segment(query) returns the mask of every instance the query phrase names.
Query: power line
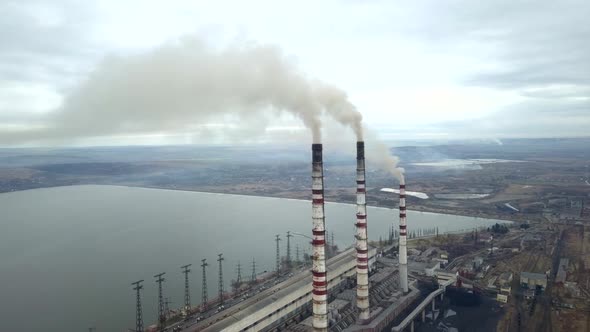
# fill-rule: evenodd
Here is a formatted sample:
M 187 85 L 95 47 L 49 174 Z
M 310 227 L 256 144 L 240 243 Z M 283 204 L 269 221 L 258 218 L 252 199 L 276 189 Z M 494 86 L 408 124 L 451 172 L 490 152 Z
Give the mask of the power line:
M 239 287 L 242 281 L 241 272 L 241 264 L 242 263 L 238 262 L 237 267 L 237 278 L 236 282 L 237 286 L 236 288 L 240 288 Z
M 133 283 L 134 287 L 133 289 L 136 291 L 136 327 L 135 331 L 138 332 L 144 332 L 143 323 L 142 309 L 141 302 L 141 297 L 140 292 L 143 287 L 144 286 L 140 284 L 145 280 L 140 280 Z
M 187 316 L 191 308 L 190 298 L 189 281 L 188 273 L 192 271 L 188 268 L 193 265 L 192 264 L 188 264 L 188 265 L 181 266 L 182 272 L 185 276 L 185 284 L 184 303 L 185 309 Z
M 276 240 L 276 268 L 277 276 L 280 275 L 280 250 L 279 243 L 281 240 L 279 235 L 277 233 L 276 237 L 275 242 Z
M 256 281 L 256 265 L 255 258 L 253 258 L 252 263 L 252 270 L 251 281 L 254 282 Z
M 242 266 L 239 261 L 238 264 L 238 284 L 241 284 L 242 282 Z
M 223 297 L 224 291 L 223 276 L 222 263 L 223 259 L 224 261 L 223 254 L 218 254 L 218 258 L 217 260 L 219 264 L 219 282 L 218 286 L 219 294 L 219 302 L 220 306 L 223 305 L 224 301 Z
M 334 233 L 332 230 L 331 235 L 331 246 L 334 247 L 335 247 L 335 244 Z
M 156 281 L 158 284 L 158 298 L 159 302 L 158 311 L 158 329 L 163 332 L 166 319 L 165 306 L 163 295 L 163 290 L 162 285 L 165 280 L 165 278 L 161 277 L 166 273 L 164 272 L 154 276 L 155 279 L 156 277 Z
M 286 258 L 287 265 L 290 269 L 292 261 L 291 260 L 291 253 L 290 238 L 294 236 L 290 234 L 290 231 L 287 231 L 287 260 Z
M 166 297 L 164 303 L 165 305 L 164 310 L 166 318 L 167 319 L 171 318 L 170 317 L 170 313 L 169 304 L 173 303 L 168 299 L 170 298 Z
M 202 271 L 202 305 L 204 310 L 206 309 L 208 300 L 207 288 L 206 269 L 207 265 L 208 267 L 208 262 L 207 264 L 206 259 L 202 259 L 202 265 L 201 263 Z

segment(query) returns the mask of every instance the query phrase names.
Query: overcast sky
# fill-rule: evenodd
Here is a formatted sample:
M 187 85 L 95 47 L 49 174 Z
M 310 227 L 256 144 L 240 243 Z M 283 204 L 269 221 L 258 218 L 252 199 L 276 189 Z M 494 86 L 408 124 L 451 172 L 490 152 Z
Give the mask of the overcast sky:
M 41 127 L 62 107 L 65 99 L 99 69 L 105 58 L 141 56 L 164 44 L 191 36 L 220 49 L 236 43 L 252 42 L 264 45 L 277 45 L 297 69 L 309 77 L 334 85 L 347 92 L 349 99 L 364 116 L 364 123 L 385 138 L 481 138 L 590 136 L 590 1 L 435 1 L 194 1 L 151 1 L 1 0 L 0 7 L 0 129 L 6 135 Z M 177 143 L 186 141 L 174 136 L 173 130 L 167 130 L 164 140 L 161 133 L 146 135 L 91 137 L 87 144 Z M 296 131 L 301 125 L 298 119 L 283 116 L 264 123 L 269 132 Z M 210 125 L 215 126 L 221 122 L 213 118 Z M 13 144 L 8 139 L 0 144 Z

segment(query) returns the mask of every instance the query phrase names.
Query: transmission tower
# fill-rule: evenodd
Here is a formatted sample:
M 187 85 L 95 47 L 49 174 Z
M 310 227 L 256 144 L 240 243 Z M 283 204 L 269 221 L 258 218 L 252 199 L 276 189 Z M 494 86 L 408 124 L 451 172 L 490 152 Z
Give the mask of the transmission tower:
M 286 262 L 287 260 L 287 266 L 290 268 L 292 264 L 291 255 L 290 238 L 294 236 L 290 234 L 292 232 L 288 231 L 287 232 L 287 257 Z
M 238 289 L 242 281 L 241 272 L 241 264 L 242 263 L 238 262 L 237 267 L 237 277 L 236 284 L 237 282 L 237 287 Z
M 299 246 L 300 245 L 296 244 L 296 263 L 299 264 L 300 260 L 300 255 Z
M 136 292 L 136 327 L 135 331 L 138 332 L 144 332 L 143 323 L 142 308 L 141 303 L 141 299 L 140 290 L 143 289 L 143 285 L 140 284 L 145 280 L 140 280 L 133 283 L 131 284 L 135 287 L 133 288 Z
M 276 268 L 277 276 L 281 275 L 280 274 L 280 248 L 279 243 L 281 240 L 279 235 L 277 234 L 275 239 L 276 243 Z
M 256 280 L 256 263 L 254 258 L 253 257 L 252 264 L 252 273 L 251 278 L 252 282 L 255 282 Z
M 188 264 L 188 265 L 183 266 L 180 268 L 184 271 L 181 272 L 184 273 L 185 277 L 185 287 L 184 302 L 185 310 L 187 315 L 191 308 L 190 298 L 189 281 L 188 273 L 192 271 L 188 268 L 193 265 L 192 264 Z
M 223 282 L 223 278 L 222 261 L 225 259 L 221 256 L 223 256 L 223 254 L 218 254 L 218 258 L 217 260 L 219 264 L 219 284 L 218 288 L 219 292 L 219 304 L 222 305 L 223 305 L 224 301 L 223 297 L 224 291 L 223 286 L 224 286 Z
M 203 309 L 206 309 L 208 300 L 207 288 L 206 269 L 207 265 L 208 267 L 208 262 L 207 264 L 206 259 L 202 259 L 202 265 L 201 263 L 202 271 L 202 303 Z
M 173 303 L 168 299 L 170 298 L 165 298 L 164 304 L 165 304 L 164 310 L 166 318 L 168 319 L 170 317 L 170 313 L 169 304 Z
M 163 295 L 163 291 L 162 284 L 165 280 L 166 279 L 162 277 L 165 273 L 166 272 L 158 274 L 153 277 L 156 278 L 156 282 L 158 283 L 158 298 L 159 302 L 158 311 L 158 327 L 159 331 L 163 331 L 165 326 L 166 317 L 165 312 L 165 305 Z

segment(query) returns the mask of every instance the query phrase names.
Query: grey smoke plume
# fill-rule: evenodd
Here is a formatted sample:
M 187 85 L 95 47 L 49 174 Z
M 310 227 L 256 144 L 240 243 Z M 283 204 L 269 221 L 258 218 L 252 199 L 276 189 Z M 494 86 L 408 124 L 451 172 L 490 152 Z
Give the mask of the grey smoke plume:
M 245 43 L 217 50 L 195 39 L 185 39 L 179 42 L 163 46 L 148 53 L 123 57 L 111 57 L 103 61 L 93 73 L 66 97 L 63 106 L 47 115 L 43 127 L 24 131 L 0 133 L 0 143 L 7 144 L 34 140 L 59 139 L 126 134 L 155 133 L 198 130 L 198 125 L 230 118 L 237 118 L 249 123 L 264 111 L 289 112 L 302 120 L 312 133 L 314 142 L 321 141 L 321 115 L 325 112 L 339 122 L 352 127 L 358 137 L 362 137 L 361 122 L 363 118 L 348 100 L 344 92 L 335 87 L 311 80 L 298 70 L 276 47 Z
M 404 168 L 398 167 L 399 157 L 392 154 L 388 146 L 377 138 L 371 131 L 365 130 L 365 134 L 367 143 L 366 147 L 367 161 L 388 172 L 396 178 L 402 184 L 404 180 Z
M 362 114 L 357 110 L 355 106 L 348 101 L 348 98 L 345 92 L 332 86 L 320 84 L 316 89 L 318 99 L 320 100 L 326 111 L 330 116 L 343 125 L 351 128 L 354 132 L 358 141 L 362 141 L 363 137 Z

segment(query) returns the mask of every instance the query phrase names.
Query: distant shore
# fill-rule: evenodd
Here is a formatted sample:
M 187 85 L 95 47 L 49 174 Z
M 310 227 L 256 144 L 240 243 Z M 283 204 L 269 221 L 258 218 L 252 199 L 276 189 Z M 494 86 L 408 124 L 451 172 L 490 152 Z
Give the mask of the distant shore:
M 44 189 L 79 186 L 108 186 L 134 188 L 153 190 L 161 190 L 207 194 L 218 194 L 236 196 L 256 197 L 280 199 L 300 201 L 311 201 L 302 197 L 297 192 L 290 196 L 288 192 L 283 192 L 282 195 L 262 195 L 259 193 L 250 193 L 246 192 L 238 193 L 230 191 L 216 190 L 200 190 L 196 189 L 192 190 L 187 188 L 178 188 L 163 186 L 143 186 L 120 184 L 99 184 L 88 183 L 84 184 L 78 184 L 66 185 L 50 186 L 34 188 L 30 188 L 6 192 L 0 194 L 15 193 L 24 191 Z M 494 219 L 506 221 L 515 222 L 520 219 L 516 215 L 512 215 L 516 218 L 507 218 L 506 216 L 485 214 L 481 213 L 472 213 L 467 209 L 439 209 L 421 205 L 408 206 L 409 211 L 425 213 L 440 214 L 487 219 Z M 368 204 L 369 207 L 381 209 L 396 209 L 395 206 L 389 205 L 379 204 L 379 200 L 372 203 L 374 204 Z M 336 199 L 331 199 L 327 194 L 326 203 L 335 203 L 355 206 L 355 204 L 349 201 L 345 201 Z M 376 188 L 373 190 L 377 191 L 380 189 Z M 393 202 L 397 205 L 397 200 Z

